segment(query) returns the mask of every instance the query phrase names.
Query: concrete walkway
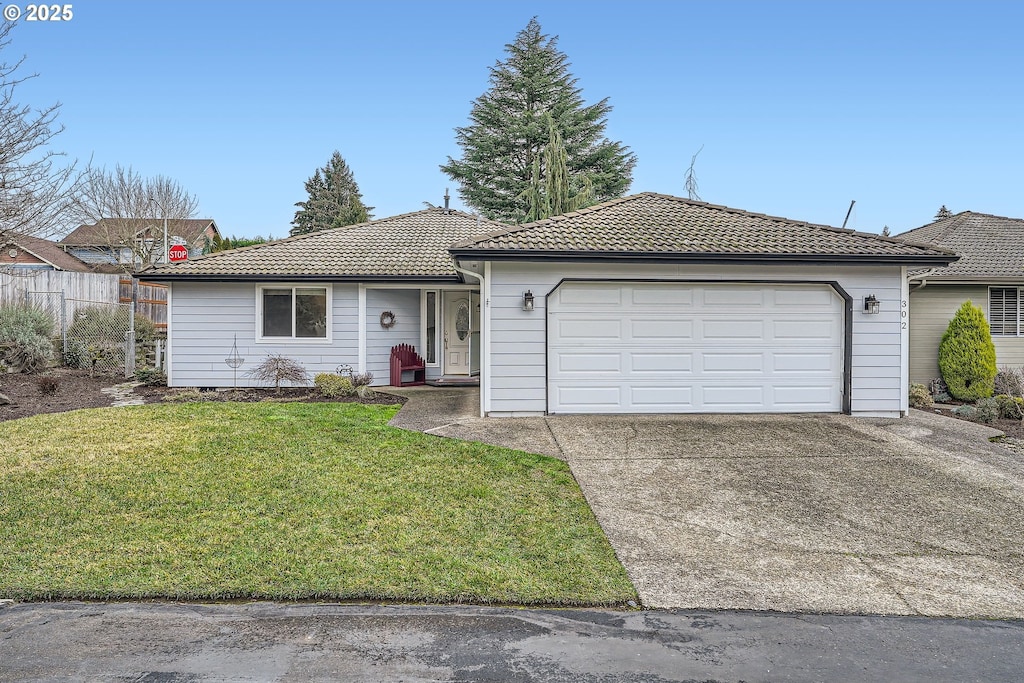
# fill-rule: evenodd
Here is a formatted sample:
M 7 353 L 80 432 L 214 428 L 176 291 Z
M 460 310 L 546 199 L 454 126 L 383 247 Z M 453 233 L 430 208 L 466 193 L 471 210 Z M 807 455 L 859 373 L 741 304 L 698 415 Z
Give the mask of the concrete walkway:
M 566 460 L 647 607 L 773 610 L 777 611 L 1024 618 L 1024 469 L 1018 456 L 987 440 L 996 430 L 918 411 L 903 420 L 868 420 L 836 415 L 791 415 L 559 416 L 505 419 L 478 417 L 478 390 L 445 389 L 443 395 L 417 391 L 392 422 L 396 426 L 551 455 Z

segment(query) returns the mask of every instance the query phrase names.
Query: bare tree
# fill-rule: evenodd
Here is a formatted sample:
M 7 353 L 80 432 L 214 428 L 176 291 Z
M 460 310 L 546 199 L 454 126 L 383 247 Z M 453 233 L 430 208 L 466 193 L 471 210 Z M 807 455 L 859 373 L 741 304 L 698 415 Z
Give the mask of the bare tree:
M 106 169 L 90 169 L 83 182 L 77 206 L 77 216 L 84 225 L 90 226 L 89 232 L 94 249 L 108 251 L 120 257 L 115 259 L 125 270 L 131 271 L 148 264 L 165 261 L 164 220 L 170 224 L 169 231 L 174 232 L 176 222 L 196 216 L 199 201 L 176 181 L 163 175 L 145 178 L 131 168 L 118 165 L 111 172 Z
M 17 73 L 24 63 L 24 56 L 13 63 L 0 59 L 0 241 L 12 235 L 28 235 L 47 238 L 66 229 L 67 210 L 71 204 L 80 174 L 76 169 L 76 163 L 58 164 L 64 154 L 49 149 L 49 144 L 63 129 L 56 121 L 60 106 L 59 102 L 41 110 L 18 104 L 15 99 L 16 87 L 37 74 L 21 76 Z M 0 51 L 7 50 L 10 44 L 9 34 L 15 24 L 5 21 L 0 26 Z

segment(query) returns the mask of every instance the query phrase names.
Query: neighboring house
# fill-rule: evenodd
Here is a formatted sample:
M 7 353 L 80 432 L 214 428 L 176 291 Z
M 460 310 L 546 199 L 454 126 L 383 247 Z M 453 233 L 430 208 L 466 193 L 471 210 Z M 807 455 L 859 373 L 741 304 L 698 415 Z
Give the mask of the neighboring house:
M 898 416 L 907 411 L 907 333 L 901 317 L 907 298 L 906 269 L 947 265 L 957 257 L 950 252 L 867 234 L 762 215 L 647 192 L 527 225 L 510 227 L 439 208 L 205 256 L 183 263 L 147 269 L 145 278 L 170 283 L 168 383 L 173 386 L 231 387 L 232 371 L 225 362 L 236 340 L 245 362 L 238 376 L 271 353 L 282 353 L 302 362 L 310 373 L 330 372 L 342 364 L 373 373 L 377 384 L 387 383 L 389 350 L 398 343 L 413 343 L 426 360 L 429 378 L 480 375 L 482 414 L 498 416 L 556 413 L 843 412 L 866 416 Z M 864 310 L 877 300 L 876 315 Z
M 56 242 L 29 236 L 11 236 L 0 238 L 0 267 L 80 272 L 92 272 L 92 267 L 74 256 L 65 252 Z
M 999 366 L 1024 366 L 1024 220 L 965 211 L 900 234 L 897 238 L 907 242 L 935 246 L 951 250 L 960 255 L 959 260 L 947 266 L 913 270 L 910 274 L 910 377 L 912 382 L 925 384 L 940 376 L 937 361 L 939 343 L 957 309 L 968 299 L 983 310 L 989 323 Z
M 159 219 L 126 219 L 106 218 L 91 224 L 81 225 L 61 240 L 60 245 L 70 254 L 87 263 L 126 266 L 133 270 L 149 264 L 166 262 L 166 256 L 163 252 L 164 234 L 164 221 Z M 167 224 L 167 246 L 183 244 L 189 248 L 189 258 L 198 256 L 221 235 L 213 219 L 168 219 Z M 146 263 L 141 263 L 140 255 L 147 255 Z

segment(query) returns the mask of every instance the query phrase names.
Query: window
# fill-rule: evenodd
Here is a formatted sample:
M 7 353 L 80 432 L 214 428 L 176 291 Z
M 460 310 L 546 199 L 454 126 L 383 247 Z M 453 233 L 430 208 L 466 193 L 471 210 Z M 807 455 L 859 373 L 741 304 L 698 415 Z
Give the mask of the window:
M 303 339 L 328 339 L 328 318 L 329 302 L 328 287 L 303 287 L 271 286 L 273 287 L 259 287 L 261 338 L 266 340 Z
M 426 352 L 425 359 L 425 363 L 432 364 L 437 363 L 437 357 L 436 353 L 437 345 L 437 291 L 427 291 L 425 294 L 425 320 L 426 338 L 424 347 Z
M 1020 336 L 1024 334 L 1024 288 L 1010 287 L 990 287 L 989 292 L 989 321 L 991 334 L 1001 336 Z

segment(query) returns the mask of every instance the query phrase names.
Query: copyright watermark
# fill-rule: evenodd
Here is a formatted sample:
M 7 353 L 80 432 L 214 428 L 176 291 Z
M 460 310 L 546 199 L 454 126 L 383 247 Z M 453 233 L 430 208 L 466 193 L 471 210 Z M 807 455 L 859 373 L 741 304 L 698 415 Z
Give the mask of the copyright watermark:
M 74 18 L 73 4 L 30 4 L 23 6 L 12 4 L 6 4 L 0 12 L 5 20 L 13 22 L 22 18 L 26 21 L 51 22 L 65 22 L 70 21 Z

